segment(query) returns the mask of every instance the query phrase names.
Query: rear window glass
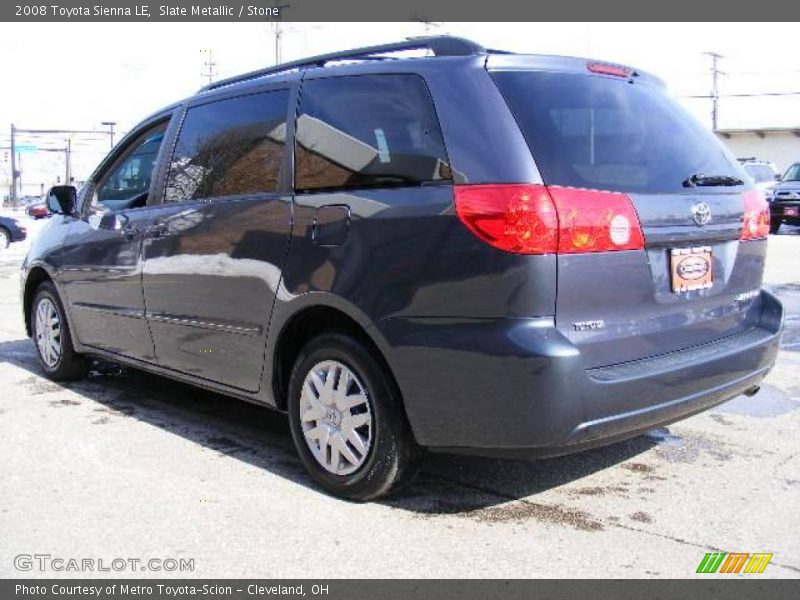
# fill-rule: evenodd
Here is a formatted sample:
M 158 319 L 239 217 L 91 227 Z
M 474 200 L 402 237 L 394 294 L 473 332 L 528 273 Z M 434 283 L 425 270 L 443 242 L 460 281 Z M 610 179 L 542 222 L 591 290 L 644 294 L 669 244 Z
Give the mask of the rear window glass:
M 682 191 L 684 180 L 694 174 L 734 176 L 744 180 L 745 175 L 735 160 L 714 136 L 661 90 L 648 84 L 630 83 L 625 79 L 577 74 L 534 72 L 494 72 L 493 77 L 522 130 L 546 184 L 615 191 L 649 193 Z
M 442 135 L 427 86 L 418 75 L 366 75 L 329 78 L 304 82 L 302 89 L 296 128 L 296 189 L 303 190 L 406 186 L 451 178 Z
M 770 181 L 774 181 L 775 177 L 775 173 L 769 166 L 761 164 L 745 164 L 743 167 L 753 180 L 757 183 Z

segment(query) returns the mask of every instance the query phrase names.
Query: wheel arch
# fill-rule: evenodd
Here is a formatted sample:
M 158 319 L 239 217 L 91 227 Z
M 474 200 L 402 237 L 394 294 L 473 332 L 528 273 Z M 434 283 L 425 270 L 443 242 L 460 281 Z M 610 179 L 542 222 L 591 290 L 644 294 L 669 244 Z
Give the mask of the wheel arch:
M 36 265 L 29 270 L 26 277 L 23 295 L 23 307 L 26 333 L 30 338 L 32 335 L 31 310 L 34 296 L 39 286 L 44 282 L 49 281 L 55 286 L 54 279 L 46 269 L 40 265 Z
M 341 306 L 327 303 L 320 298 L 314 303 L 306 302 L 285 319 L 276 339 L 272 356 L 272 388 L 277 408 L 285 411 L 289 378 L 296 359 L 303 347 L 312 339 L 325 332 L 338 331 L 352 336 L 364 344 L 376 357 L 386 371 L 405 410 L 402 393 L 384 352 L 387 343 L 379 337 L 379 333 L 364 315 L 351 313 Z
M 4 233 L 7 237 L 9 247 L 14 241 L 14 236 L 9 228 L 4 225 L 0 223 L 0 233 Z

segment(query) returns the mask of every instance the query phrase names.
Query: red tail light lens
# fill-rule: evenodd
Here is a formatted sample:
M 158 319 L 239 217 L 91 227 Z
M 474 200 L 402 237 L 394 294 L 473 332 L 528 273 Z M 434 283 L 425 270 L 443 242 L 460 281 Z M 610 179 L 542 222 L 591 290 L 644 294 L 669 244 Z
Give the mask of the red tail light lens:
M 740 239 L 744 241 L 750 240 L 761 239 L 767 237 L 769 233 L 770 217 L 769 205 L 761 192 L 754 189 L 743 193 L 744 210 L 743 223 L 743 227 Z
M 528 254 L 543 254 L 556 252 L 558 240 L 558 221 L 555 208 L 544 186 L 532 185 L 468 185 L 455 187 L 455 201 L 457 213 L 461 221 L 480 239 L 499 249 L 509 252 Z
M 621 66 L 602 63 L 595 63 L 587 63 L 587 69 L 591 72 L 599 74 L 621 77 L 629 77 L 632 73 L 631 69 Z
M 640 224 L 630 199 L 626 194 L 603 191 L 556 187 L 549 187 L 548 191 L 556 206 L 560 225 L 558 253 L 577 253 L 640 249 L 644 247 L 644 240 Z
M 644 247 L 644 239 L 638 219 L 630 199 L 624 194 L 602 191 L 520 184 L 516 185 L 468 185 L 455 187 L 456 211 L 461 221 L 480 239 L 499 249 L 509 252 L 528 254 L 565 253 L 580 253 L 640 249 Z

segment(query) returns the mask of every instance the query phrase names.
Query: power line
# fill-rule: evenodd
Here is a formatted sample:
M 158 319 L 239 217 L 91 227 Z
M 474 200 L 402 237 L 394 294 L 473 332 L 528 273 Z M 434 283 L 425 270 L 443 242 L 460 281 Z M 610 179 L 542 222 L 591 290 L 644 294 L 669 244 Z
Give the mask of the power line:
M 11 184 L 10 195 L 12 201 L 16 201 L 18 194 L 18 188 L 21 184 L 22 169 L 18 168 L 17 146 L 19 142 L 18 138 L 20 134 L 23 139 L 32 137 L 35 139 L 40 136 L 66 136 L 65 142 L 66 146 L 63 150 L 65 154 L 65 168 L 66 184 L 70 185 L 71 177 L 72 135 L 88 136 L 107 135 L 113 139 L 113 125 L 109 132 L 90 130 L 48 129 L 29 129 L 16 127 L 12 122 L 10 129 Z M 103 125 L 108 125 L 112 122 L 104 122 Z
M 791 96 L 800 95 L 800 91 L 792 91 L 790 92 L 771 92 L 749 93 L 721 94 L 717 94 L 716 98 L 729 98 L 760 97 Z M 689 99 L 693 98 L 698 99 L 708 99 L 716 97 L 708 94 L 703 95 L 690 95 L 676 96 L 679 98 L 684 98 Z

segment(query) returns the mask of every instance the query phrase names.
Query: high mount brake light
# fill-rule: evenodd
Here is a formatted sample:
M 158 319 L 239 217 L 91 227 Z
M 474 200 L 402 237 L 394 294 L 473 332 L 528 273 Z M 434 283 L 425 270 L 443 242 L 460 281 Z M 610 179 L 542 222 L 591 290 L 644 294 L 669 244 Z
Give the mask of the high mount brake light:
M 455 187 L 456 211 L 461 221 L 480 239 L 501 250 L 523 254 L 582 253 L 641 249 L 645 245 L 639 221 L 629 197 L 619 193 L 539 185 L 510 184 L 506 185 L 464 185 Z
M 616 65 L 590 62 L 591 63 L 587 63 L 587 68 L 590 72 L 598 74 L 608 75 L 626 78 L 630 77 L 632 74 L 632 70 L 628 68 Z
M 770 220 L 770 214 L 769 205 L 760 190 L 753 189 L 742 193 L 744 207 L 743 222 L 743 227 L 740 239 L 744 241 L 766 238 L 769 234 Z

